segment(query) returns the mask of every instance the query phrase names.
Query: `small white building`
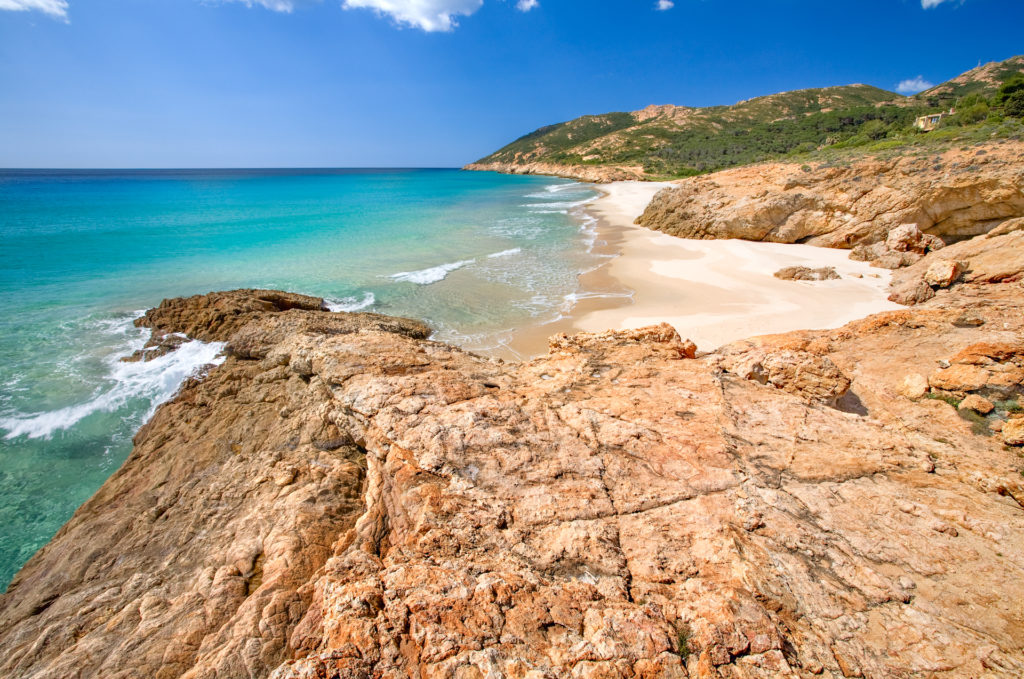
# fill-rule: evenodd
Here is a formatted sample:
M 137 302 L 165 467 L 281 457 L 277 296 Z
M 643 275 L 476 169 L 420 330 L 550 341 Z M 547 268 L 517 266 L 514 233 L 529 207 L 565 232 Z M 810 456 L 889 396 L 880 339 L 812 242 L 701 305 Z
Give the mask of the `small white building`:
M 948 112 L 943 112 L 921 116 L 915 119 L 914 126 L 926 132 L 931 131 L 938 127 L 942 119 L 955 114 L 955 109 L 951 108 Z

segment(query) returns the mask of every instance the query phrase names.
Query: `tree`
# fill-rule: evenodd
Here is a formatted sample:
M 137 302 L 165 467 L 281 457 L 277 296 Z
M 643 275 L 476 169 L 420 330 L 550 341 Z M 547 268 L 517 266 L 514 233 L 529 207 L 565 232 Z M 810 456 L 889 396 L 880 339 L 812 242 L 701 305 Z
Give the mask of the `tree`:
M 886 136 L 887 130 L 887 125 L 881 120 L 876 119 L 865 122 L 859 129 L 859 133 L 864 136 L 873 140 L 877 140 Z
M 1003 111 L 1006 116 L 1020 118 L 1024 118 L 1024 90 L 1019 90 L 1010 94 L 1006 99 L 1003 105 Z
M 1024 73 L 1017 73 L 1002 84 L 992 99 L 993 106 L 1005 106 L 1008 100 L 1017 93 L 1024 92 Z

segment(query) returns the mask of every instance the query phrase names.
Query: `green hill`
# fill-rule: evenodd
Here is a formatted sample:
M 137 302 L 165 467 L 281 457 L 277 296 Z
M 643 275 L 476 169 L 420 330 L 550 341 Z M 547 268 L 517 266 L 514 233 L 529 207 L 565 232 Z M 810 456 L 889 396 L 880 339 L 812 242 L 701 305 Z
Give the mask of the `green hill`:
M 1015 57 L 1004 62 L 985 65 L 911 98 L 864 84 L 795 91 L 760 97 L 728 106 L 697 108 L 670 105 L 651 106 L 639 111 L 590 115 L 537 129 L 477 162 L 481 165 L 545 163 L 572 166 L 589 165 L 639 168 L 648 176 L 657 177 L 690 175 L 833 146 L 840 148 L 914 133 L 913 122 L 917 116 L 937 111 L 937 107 L 953 105 L 963 95 L 991 96 L 1002 82 L 1024 70 L 1024 57 Z
M 1016 75 L 1024 72 L 1024 55 L 1012 57 L 1002 62 L 991 62 L 977 67 L 957 77 L 914 96 L 910 99 L 935 106 L 952 105 L 957 99 L 968 95 L 975 94 L 985 97 L 991 97 L 1002 84 Z

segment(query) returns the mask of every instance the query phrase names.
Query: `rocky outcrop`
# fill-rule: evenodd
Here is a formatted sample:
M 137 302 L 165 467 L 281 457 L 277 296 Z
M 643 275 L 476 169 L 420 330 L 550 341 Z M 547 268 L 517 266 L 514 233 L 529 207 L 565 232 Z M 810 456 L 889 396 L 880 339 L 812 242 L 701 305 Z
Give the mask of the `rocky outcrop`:
M 141 321 L 166 333 L 189 331 L 210 341 L 242 341 L 244 358 L 234 351 L 222 366 L 189 383 L 138 432 L 131 457 L 19 573 L 0 600 L 0 677 L 263 677 L 291 655 L 287 639 L 313 599 L 309 583 L 362 512 L 366 455 L 347 433 L 319 415 L 331 400 L 330 387 L 312 378 L 301 355 L 272 354 L 277 338 L 301 336 L 313 340 L 338 335 L 425 337 L 430 331 L 419 322 L 389 318 L 386 332 L 376 315 L 323 313 L 319 299 L 270 291 L 238 291 L 165 301 Z M 263 327 L 265 341 L 257 349 L 245 324 Z
M 889 300 L 909 305 L 924 302 L 935 296 L 936 292 L 962 283 L 979 285 L 1001 283 L 1020 284 L 1024 279 L 1024 219 L 1015 219 L 1007 222 L 1000 228 L 988 234 L 954 244 L 924 257 L 913 265 L 895 272 L 891 281 L 892 291 Z
M 992 366 L 1015 361 L 1024 321 L 1014 286 L 961 284 L 944 293 L 945 302 L 883 314 L 832 331 L 793 333 L 744 341 L 703 357 L 669 327 L 556 337 L 546 357 L 511 365 L 423 339 L 429 331 L 418 322 L 300 308 L 251 310 L 267 301 L 259 291 L 165 302 L 147 321 L 169 333 L 199 326 L 213 305 L 227 318 L 253 314 L 204 336 L 228 343 L 228 358 L 157 411 L 122 468 L 23 569 L 0 600 L 0 675 L 13 678 L 248 677 L 541 677 L 1021 676 L 1024 665 L 1024 579 L 1024 482 L 1018 456 L 940 399 L 903 397 L 907 374 L 931 375 L 946 362 L 1007 376 Z M 957 318 L 983 315 L 983 324 L 960 327 Z M 1019 419 L 1002 424 L 1015 437 Z
M 566 165 L 555 163 L 538 162 L 508 163 L 493 162 L 491 163 L 472 163 L 463 167 L 464 170 L 498 172 L 508 174 L 559 176 L 594 183 L 608 183 L 613 181 L 634 180 L 649 180 L 642 166 L 633 167 L 606 165 Z
M 858 261 L 866 261 L 877 267 L 895 269 L 909 266 L 919 261 L 927 254 L 940 249 L 946 244 L 936 236 L 922 233 L 916 224 L 906 224 L 889 231 L 884 240 L 868 245 L 859 245 L 853 248 L 849 258 Z
M 872 158 L 841 165 L 771 163 L 721 171 L 714 174 L 686 179 L 658 193 L 636 223 L 677 236 L 704 239 L 731 238 L 848 248 L 882 242 L 900 225 L 913 224 L 926 234 L 951 242 L 985 233 L 1009 219 L 1024 216 L 1024 143 L 1013 141 L 987 143 L 964 150 L 956 149 L 926 157 L 905 156 L 889 159 Z
M 784 280 L 792 280 L 815 281 L 840 279 L 839 275 L 834 267 L 829 267 L 813 268 L 802 266 L 792 266 L 781 269 L 773 274 L 776 278 Z

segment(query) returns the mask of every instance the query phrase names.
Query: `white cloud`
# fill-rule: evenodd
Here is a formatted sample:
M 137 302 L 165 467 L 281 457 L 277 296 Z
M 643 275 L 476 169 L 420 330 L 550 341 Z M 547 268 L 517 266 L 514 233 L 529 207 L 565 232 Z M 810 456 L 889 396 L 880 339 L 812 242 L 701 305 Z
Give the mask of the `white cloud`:
M 539 0 L 518 0 L 516 7 L 519 11 L 527 12 L 539 6 Z
M 658 0 L 656 7 L 657 10 L 662 11 L 668 10 L 673 8 L 674 4 L 673 0 Z
M 896 91 L 902 94 L 914 94 L 932 88 L 934 85 L 919 75 L 902 81 L 896 86 Z
M 965 0 L 921 0 L 921 5 L 923 9 L 929 9 L 934 8 L 941 4 L 945 2 L 956 2 L 961 5 Z
M 67 13 L 68 5 L 66 0 L 0 0 L 0 10 L 21 11 L 29 11 L 31 10 L 40 11 L 60 19 L 67 20 Z
M 290 13 L 302 7 L 318 4 L 319 0 L 234 0 L 245 4 L 247 7 L 260 6 L 272 11 Z M 227 2 L 232 0 L 221 0 Z
M 343 0 L 344 9 L 367 8 L 390 16 L 399 23 L 422 29 L 428 32 L 449 31 L 457 26 L 456 16 L 468 16 L 477 11 L 483 4 L 483 0 Z

